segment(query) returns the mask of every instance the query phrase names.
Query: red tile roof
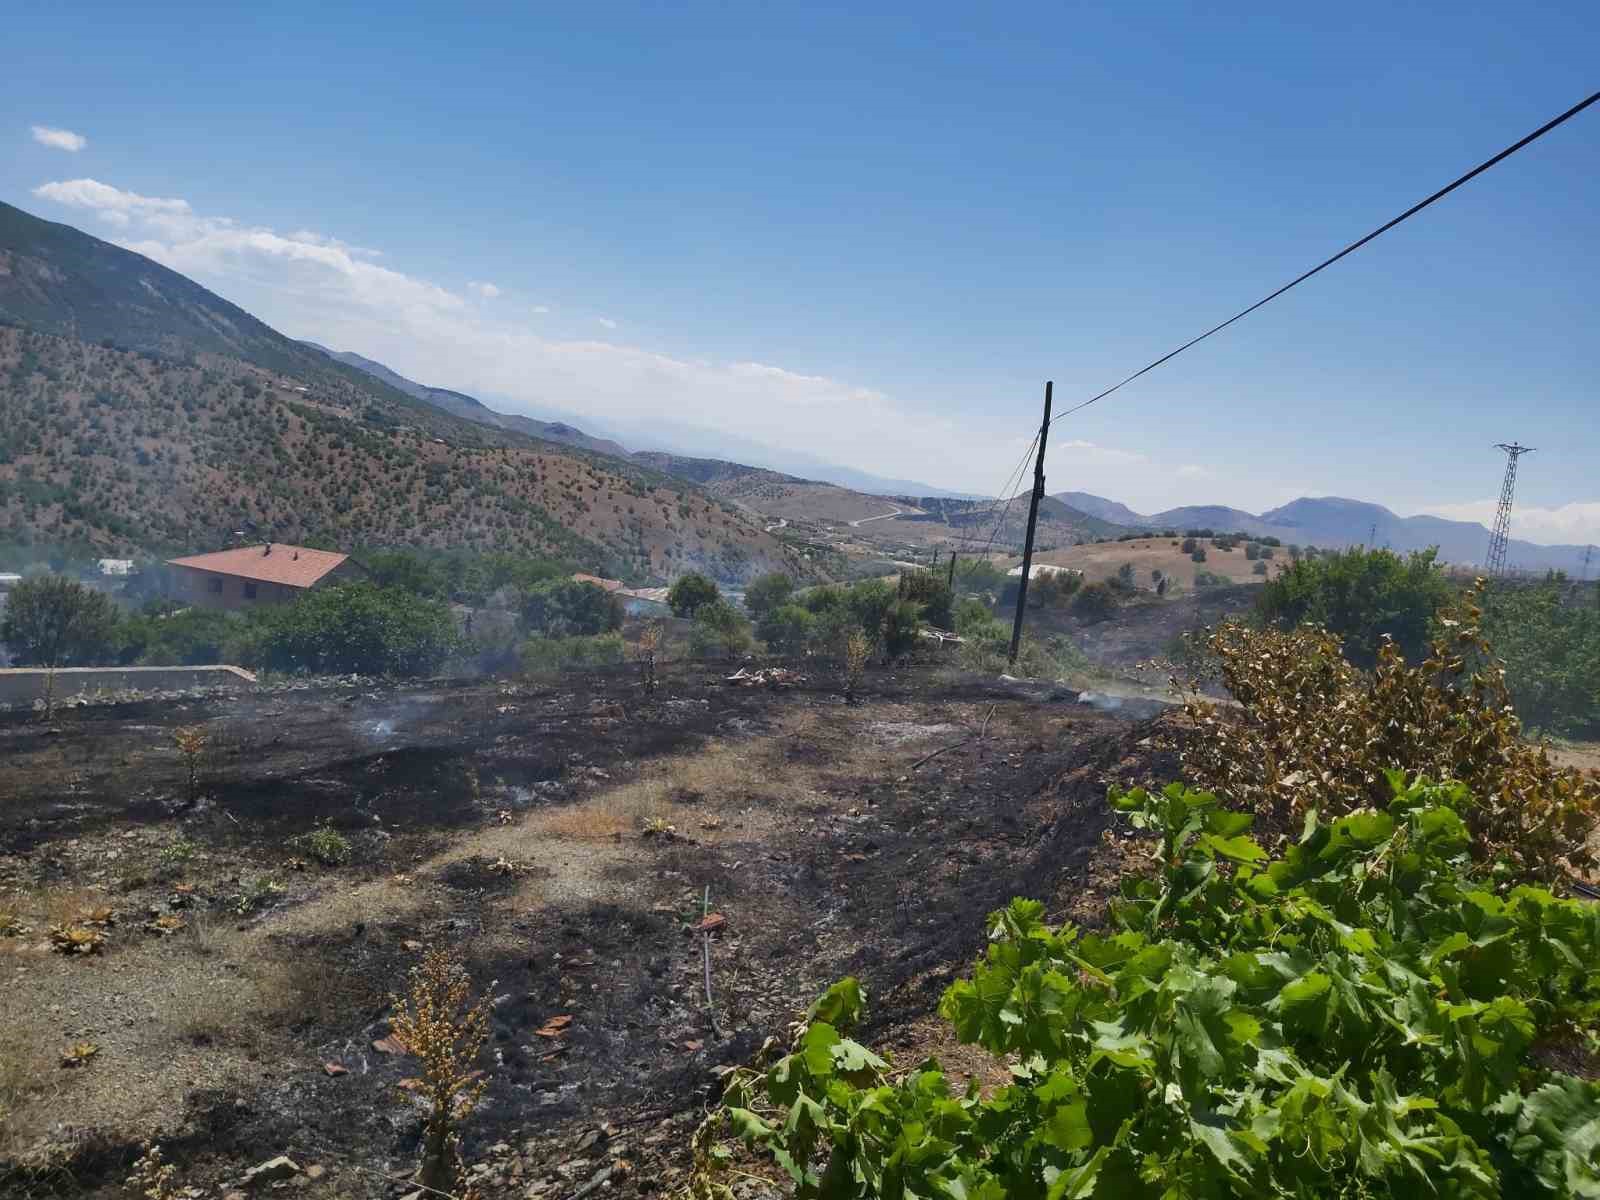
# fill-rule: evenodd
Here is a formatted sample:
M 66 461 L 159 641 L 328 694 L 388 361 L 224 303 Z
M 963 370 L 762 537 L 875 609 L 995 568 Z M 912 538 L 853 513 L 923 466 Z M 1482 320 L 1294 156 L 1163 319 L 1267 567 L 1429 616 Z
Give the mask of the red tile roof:
M 170 565 L 253 580 L 306 588 L 312 586 L 348 559 L 346 554 L 276 543 L 265 546 L 258 545 L 168 560 Z

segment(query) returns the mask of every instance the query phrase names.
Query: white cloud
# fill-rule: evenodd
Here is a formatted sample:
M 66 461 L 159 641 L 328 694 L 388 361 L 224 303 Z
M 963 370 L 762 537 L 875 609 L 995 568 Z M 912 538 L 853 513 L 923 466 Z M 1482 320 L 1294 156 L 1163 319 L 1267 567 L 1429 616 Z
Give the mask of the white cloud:
M 501 289 L 491 282 L 481 281 L 470 281 L 468 286 L 486 299 L 493 299 L 501 295 Z
M 1600 501 L 1569 503 L 1555 508 L 1517 505 L 1512 509 L 1510 537 L 1540 544 L 1600 544 Z M 1473 521 L 1492 527 L 1497 508 L 1497 500 L 1485 499 L 1480 501 L 1434 506 L 1423 511 L 1429 514 L 1456 520 Z
M 1119 449 L 1080 439 L 1061 441 L 1047 444 L 1047 457 L 1065 452 L 1063 456 L 1076 463 L 1126 464 L 1146 461 L 1146 456 L 1136 452 Z
M 89 211 L 121 228 L 138 231 L 121 244 L 227 293 L 259 286 L 291 298 L 306 320 L 354 308 L 370 315 L 404 313 L 420 321 L 464 307 L 465 300 L 448 290 L 368 261 L 378 253 L 306 230 L 283 235 L 266 228 L 244 226 L 228 218 L 197 215 L 185 199 L 145 197 L 89 178 L 47 183 L 33 190 L 36 195 L 73 208 Z
M 989 416 L 952 418 L 846 381 L 757 361 L 716 361 L 666 354 L 614 340 L 561 338 L 529 331 L 526 310 L 500 315 L 428 280 L 370 260 L 377 254 L 303 228 L 287 234 L 197 212 L 182 199 L 146 197 L 86 178 L 44 184 L 34 194 L 118 225 L 121 244 L 200 281 L 288 334 L 360 351 L 411 377 L 429 379 L 529 411 L 547 406 L 585 414 L 622 429 L 645 429 L 665 421 L 795 450 L 858 469 L 976 490 L 993 489 L 1026 440 Z M 1143 461 L 1138 454 L 1085 441 L 1064 441 L 1050 445 L 1052 461 L 1070 469 L 1073 487 L 1114 492 L 1127 483 L 1127 465 Z M 617 321 L 596 316 L 602 330 L 617 330 Z M 486 296 L 478 280 L 471 290 Z
M 1198 464 L 1185 464 L 1176 469 L 1175 475 L 1185 479 L 1208 480 L 1216 478 L 1215 472 Z
M 180 199 L 167 199 L 147 197 L 107 185 L 92 179 L 85 178 L 73 180 L 47 183 L 34 189 L 34 194 L 70 207 L 100 212 L 110 211 L 150 216 L 188 215 L 191 210 L 187 202 Z
M 547 305 L 535 305 L 532 310 L 533 314 L 538 315 L 547 315 L 551 310 Z
M 78 152 L 85 148 L 88 142 L 87 138 L 73 131 L 34 124 L 31 128 L 33 140 L 40 144 L 74 153 Z

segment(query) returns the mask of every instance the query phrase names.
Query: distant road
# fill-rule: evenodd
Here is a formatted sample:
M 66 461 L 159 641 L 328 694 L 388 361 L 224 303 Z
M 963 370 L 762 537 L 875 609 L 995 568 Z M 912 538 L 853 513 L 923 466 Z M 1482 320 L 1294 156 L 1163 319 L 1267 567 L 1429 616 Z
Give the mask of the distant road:
M 900 515 L 905 511 L 896 507 L 891 512 L 848 522 L 851 527 L 858 527 L 870 522 L 891 518 Z
M 786 519 L 780 518 L 780 520 L 774 524 L 765 525 L 765 532 L 771 532 L 788 527 L 788 523 Z

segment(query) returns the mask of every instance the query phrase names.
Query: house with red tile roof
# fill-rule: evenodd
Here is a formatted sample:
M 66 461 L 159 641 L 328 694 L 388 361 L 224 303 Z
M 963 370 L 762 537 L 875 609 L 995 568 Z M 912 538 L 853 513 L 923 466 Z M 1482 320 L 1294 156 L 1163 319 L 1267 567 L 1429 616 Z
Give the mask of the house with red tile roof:
M 241 610 L 261 604 L 284 603 L 316 587 L 363 578 L 367 571 L 346 554 L 279 543 L 269 543 L 171 559 L 167 564 L 170 569 L 170 596 L 196 607 Z

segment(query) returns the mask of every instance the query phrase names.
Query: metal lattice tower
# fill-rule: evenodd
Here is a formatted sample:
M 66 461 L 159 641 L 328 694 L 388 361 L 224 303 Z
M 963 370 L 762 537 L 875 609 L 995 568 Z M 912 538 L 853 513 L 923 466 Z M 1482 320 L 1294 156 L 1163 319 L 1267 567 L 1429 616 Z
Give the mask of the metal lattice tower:
M 1505 574 L 1508 537 L 1518 462 L 1522 454 L 1531 452 L 1535 449 L 1514 443 L 1496 443 L 1496 447 L 1507 453 L 1507 465 L 1487 555 L 1486 566 L 1487 573 L 1491 578 Z

